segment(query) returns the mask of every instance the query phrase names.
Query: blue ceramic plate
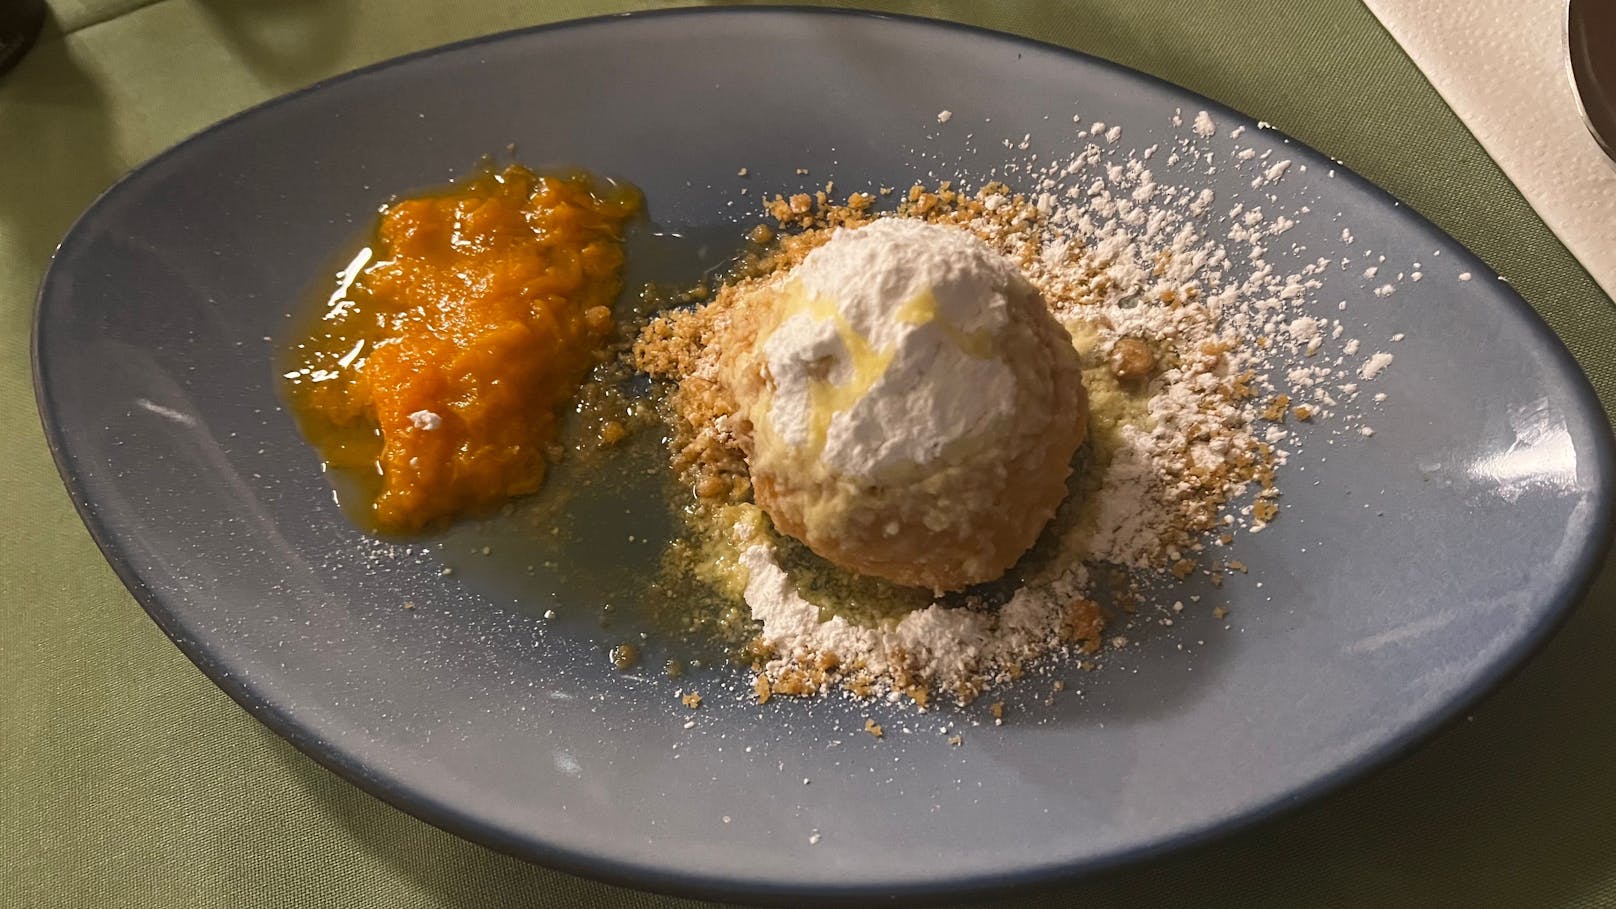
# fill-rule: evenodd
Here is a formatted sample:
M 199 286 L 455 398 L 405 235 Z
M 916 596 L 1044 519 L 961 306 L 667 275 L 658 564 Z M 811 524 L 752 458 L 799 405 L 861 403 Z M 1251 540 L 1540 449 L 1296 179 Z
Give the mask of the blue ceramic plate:
M 1448 236 L 1324 157 L 1187 91 L 1086 56 L 1009 37 L 927 21 L 799 11 L 720 10 L 599 19 L 497 36 L 420 54 L 330 81 L 228 120 L 148 163 L 103 196 L 64 239 L 40 294 L 35 343 L 38 399 L 61 472 L 92 534 L 136 597 L 189 658 L 258 719 L 355 784 L 436 825 L 524 858 L 630 884 L 693 894 L 758 898 L 957 895 L 1078 874 L 1207 838 L 1318 795 L 1401 752 L 1487 690 L 1543 640 L 1581 592 L 1607 542 L 1612 502 L 1612 438 L 1588 385 L 1556 338 L 1510 288 Z M 1268 254 L 1281 266 L 1375 250 L 1386 273 L 1424 271 L 1382 299 L 1357 267 L 1328 269 L 1315 296 L 1369 345 L 1403 334 L 1368 416 L 1374 438 L 1305 426 L 1286 476 L 1283 517 L 1236 551 L 1253 570 L 1215 593 L 1233 612 L 1221 622 L 1202 607 L 1117 653 L 1046 706 L 1047 679 L 1009 691 L 1012 722 L 984 721 L 985 707 L 918 715 L 896 704 L 749 702 L 740 670 L 712 667 L 686 680 L 612 669 L 603 652 L 635 626 L 600 627 L 600 598 L 649 577 L 667 517 L 658 497 L 621 490 L 580 497 L 571 535 L 578 572 L 518 571 L 530 544 L 511 520 L 476 523 L 407 546 L 373 540 L 349 525 L 276 393 L 274 347 L 391 195 L 442 183 L 492 152 L 538 166 L 578 164 L 642 186 L 655 224 L 631 240 L 632 279 L 688 280 L 735 251 L 760 194 L 836 181 L 845 188 L 992 172 L 998 162 L 1081 148 L 1072 116 L 1123 127 L 1115 152 L 1159 145 L 1158 178 L 1214 189 L 1218 199 L 1310 212 Z M 1236 148 L 1293 161 L 1284 179 L 1254 189 Z M 1221 166 L 1165 159 L 1181 140 L 1213 152 Z M 681 686 L 708 692 L 694 715 L 673 697 Z M 1217 134 L 1195 137 L 1190 119 L 1205 109 Z M 881 741 L 859 732 L 867 715 L 887 725 Z

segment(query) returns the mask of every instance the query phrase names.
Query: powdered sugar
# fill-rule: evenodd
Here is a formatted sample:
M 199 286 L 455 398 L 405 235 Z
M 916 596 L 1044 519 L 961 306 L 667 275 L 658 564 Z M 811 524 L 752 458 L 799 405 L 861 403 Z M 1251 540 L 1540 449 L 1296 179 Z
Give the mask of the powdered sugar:
M 776 671 L 831 655 L 841 661 L 858 662 L 871 679 L 906 678 L 912 685 L 930 687 L 936 683 L 952 690 L 985 668 L 1001 666 L 1035 649 L 1047 650 L 1060 644 L 1067 611 L 1048 608 L 1047 596 L 1064 597 L 1069 603 L 1088 583 L 1083 566 L 1077 564 L 1041 594 L 1024 588 L 996 611 L 951 608 L 936 604 L 909 613 L 892 625 L 861 625 L 836 616 L 821 622 L 819 607 L 803 598 L 776 562 L 771 547 L 754 543 L 743 550 L 739 559 L 749 573 L 745 597 L 761 627 L 759 638 L 779 655 L 771 662 Z
M 1388 366 L 1394 361 L 1394 355 L 1384 352 L 1376 352 L 1358 370 L 1359 376 L 1365 380 L 1373 380 Z

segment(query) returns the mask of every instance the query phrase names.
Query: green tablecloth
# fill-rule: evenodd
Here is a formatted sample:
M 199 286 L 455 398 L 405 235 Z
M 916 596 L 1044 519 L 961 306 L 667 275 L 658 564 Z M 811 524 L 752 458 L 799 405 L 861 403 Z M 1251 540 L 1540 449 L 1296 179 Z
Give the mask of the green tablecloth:
M 450 40 L 550 20 L 660 4 L 601 0 L 388 3 L 378 0 L 57 0 L 46 37 L 0 89 L 0 403 L 12 415 L 0 445 L 0 906 L 659 906 L 688 904 L 532 868 L 440 832 L 373 799 L 315 765 L 251 720 L 185 660 L 126 594 L 81 527 L 57 479 L 34 415 L 27 347 L 34 292 L 52 249 L 75 215 L 119 174 L 194 131 L 242 108 L 338 72 Z M 1594 592 L 1547 649 L 1465 720 L 1395 766 L 1315 806 L 1199 850 L 1012 902 L 1018 905 L 1140 906 L 1194 900 L 1217 905 L 1616 906 L 1616 562 L 1609 560 Z M 1272 123 L 1344 162 L 1416 208 L 1492 263 L 1546 317 L 1593 377 L 1608 413 L 1616 409 L 1616 310 L 1541 223 L 1389 37 L 1356 0 L 1004 2 L 876 3 L 884 8 L 966 21 L 1079 48 L 1173 80 Z

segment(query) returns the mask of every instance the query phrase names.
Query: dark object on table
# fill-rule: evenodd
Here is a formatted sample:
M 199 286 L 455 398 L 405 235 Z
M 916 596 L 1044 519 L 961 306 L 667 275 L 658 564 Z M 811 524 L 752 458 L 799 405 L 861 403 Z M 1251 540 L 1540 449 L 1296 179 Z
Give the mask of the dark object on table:
M 39 35 L 46 17 L 46 6 L 43 0 L 0 0 L 0 74 L 8 71 L 23 57 Z
M 1616 5 L 1606 0 L 1572 0 L 1568 3 L 1567 38 L 1571 76 L 1579 104 L 1587 127 L 1607 155 L 1616 160 Z

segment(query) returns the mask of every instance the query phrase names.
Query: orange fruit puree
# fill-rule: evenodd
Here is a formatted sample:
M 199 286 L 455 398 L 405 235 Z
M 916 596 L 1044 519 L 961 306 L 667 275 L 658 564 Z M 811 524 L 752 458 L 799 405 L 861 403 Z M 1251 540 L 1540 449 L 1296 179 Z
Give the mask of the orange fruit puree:
M 357 261 L 343 277 L 352 283 L 334 294 L 292 349 L 292 369 L 284 374 L 289 399 L 307 435 L 332 467 L 372 472 L 370 516 L 376 530 L 411 532 L 540 488 L 561 405 L 575 394 L 613 329 L 611 306 L 620 289 L 623 225 L 640 207 L 640 195 L 631 188 L 578 176 L 541 176 L 517 165 L 498 173 L 486 170 L 444 192 L 403 200 L 383 208 L 368 267 Z

